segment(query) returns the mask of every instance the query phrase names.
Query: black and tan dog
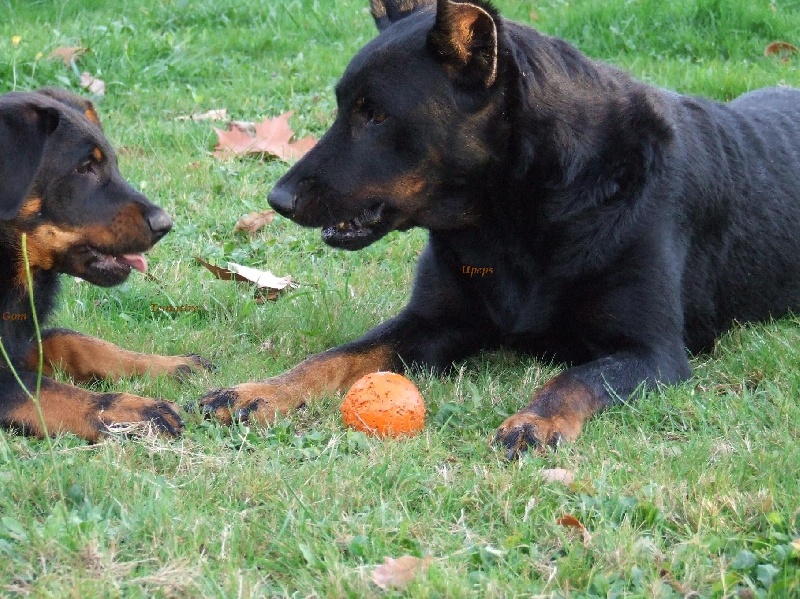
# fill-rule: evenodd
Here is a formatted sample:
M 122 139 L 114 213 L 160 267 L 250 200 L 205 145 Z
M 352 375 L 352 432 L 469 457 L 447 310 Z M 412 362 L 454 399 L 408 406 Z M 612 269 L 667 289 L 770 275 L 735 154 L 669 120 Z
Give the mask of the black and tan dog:
M 565 362 L 570 366 L 535 393 L 529 404 L 501 424 L 496 437 L 511 457 L 528 446 L 541 447 L 576 438 L 586 420 L 603 408 L 642 389 L 686 380 L 691 374 L 687 353 L 705 350 L 733 323 L 776 317 L 800 307 L 800 91 L 776 88 L 753 92 L 727 104 L 682 96 L 646 85 L 609 66 L 590 60 L 565 42 L 503 19 L 487 1 L 371 0 L 372 11 L 381 33 L 352 60 L 337 87 L 338 117 L 323 139 L 277 183 L 268 200 L 277 211 L 302 225 L 322 228 L 323 239 L 332 246 L 358 250 L 394 230 L 423 227 L 430 231 L 429 242 L 419 262 L 412 298 L 406 308 L 359 340 L 311 358 L 276 378 L 212 392 L 201 401 L 206 411 L 226 420 L 235 417 L 264 421 L 320 395 L 340 391 L 368 371 L 401 369 L 413 364 L 442 369 L 484 348 L 504 346 Z
M 29 392 L 35 392 L 40 359 L 30 301 L 21 235 L 25 235 L 37 317 L 42 324 L 53 307 L 57 294 L 59 273 L 73 274 L 102 287 L 123 283 L 133 268 L 145 272 L 147 263 L 141 253 L 149 249 L 172 228 L 169 216 L 122 180 L 115 157 L 91 103 L 64 90 L 48 89 L 33 93 L 10 93 L 0 97 L 0 326 L 0 339 L 16 371 Z M 72 432 L 88 440 L 97 440 L 109 424 L 150 422 L 168 434 L 178 434 L 183 424 L 173 404 L 123 393 L 95 393 L 44 377 L 39 399 L 48 432 Z M 77 381 L 153 373 L 181 374 L 207 364 L 198 356 L 168 357 L 130 352 L 101 340 L 63 329 L 43 330 L 43 374 L 50 375 L 58 367 Z M 19 384 L 5 360 L 0 360 L 0 424 L 39 435 L 43 433 L 36 407 Z

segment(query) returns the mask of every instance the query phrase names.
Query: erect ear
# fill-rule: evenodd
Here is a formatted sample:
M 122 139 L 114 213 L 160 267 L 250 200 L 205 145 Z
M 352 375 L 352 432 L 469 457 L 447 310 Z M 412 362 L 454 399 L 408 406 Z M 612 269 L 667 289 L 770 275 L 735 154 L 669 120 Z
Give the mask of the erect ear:
M 428 35 L 428 43 L 444 62 L 451 75 L 466 81 L 479 83 L 488 88 L 493 85 L 497 77 L 498 45 L 498 34 L 497 15 L 489 4 L 482 6 L 467 2 L 455 2 L 451 0 L 437 0 L 437 12 L 434 26 Z
M 10 220 L 17 215 L 26 197 L 40 164 L 48 136 L 58 126 L 59 114 L 55 108 L 38 106 L 32 102 L 24 100 L 22 96 L 7 96 L 0 99 L 0 220 Z
M 436 0 L 370 0 L 371 12 L 375 21 L 377 28 L 382 31 L 393 23 L 419 10 L 423 10 L 434 6 Z

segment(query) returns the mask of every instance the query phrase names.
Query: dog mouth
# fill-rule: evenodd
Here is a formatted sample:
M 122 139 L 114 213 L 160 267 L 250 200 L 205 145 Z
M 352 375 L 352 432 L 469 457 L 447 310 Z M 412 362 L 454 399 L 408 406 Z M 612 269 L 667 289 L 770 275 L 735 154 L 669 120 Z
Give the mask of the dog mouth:
M 101 286 L 113 286 L 125 281 L 133 269 L 143 273 L 147 272 L 148 264 L 144 254 L 137 252 L 126 253 L 122 252 L 108 252 L 92 247 L 86 246 L 83 253 L 87 257 L 83 261 L 83 268 L 74 274 L 94 284 Z
M 322 231 L 322 238 L 324 242 L 333 247 L 349 250 L 358 250 L 364 248 L 386 235 L 392 228 L 385 203 L 381 202 L 374 204 L 363 211 L 353 219 L 324 227 Z

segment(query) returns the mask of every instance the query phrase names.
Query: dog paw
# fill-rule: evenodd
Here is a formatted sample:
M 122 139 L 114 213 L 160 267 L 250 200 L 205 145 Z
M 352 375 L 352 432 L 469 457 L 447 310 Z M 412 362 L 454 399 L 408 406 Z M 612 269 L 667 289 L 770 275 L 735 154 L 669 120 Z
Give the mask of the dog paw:
M 212 416 L 226 424 L 230 424 L 234 421 L 245 422 L 255 422 L 261 424 L 271 424 L 276 417 L 284 414 L 300 404 L 287 399 L 275 386 L 266 383 L 245 383 L 233 387 L 214 390 L 206 394 L 199 402 L 199 409 L 206 416 Z
M 572 435 L 565 423 L 563 418 L 545 418 L 530 412 L 522 411 L 506 419 L 497 430 L 495 442 L 504 448 L 506 458 L 511 460 L 520 455 L 529 449 L 540 451 L 548 447 L 556 449 L 564 439 L 570 439 Z
M 171 374 L 180 381 L 184 380 L 194 373 L 205 371 L 215 371 L 216 367 L 208 360 L 197 354 L 186 354 L 175 358 L 178 362 L 172 370 Z
M 98 402 L 94 416 L 97 423 L 98 432 L 135 432 L 139 425 L 151 425 L 159 432 L 172 436 L 179 436 L 185 424 L 178 413 L 178 406 L 170 402 L 137 396 L 124 393 L 104 395 L 102 400 Z

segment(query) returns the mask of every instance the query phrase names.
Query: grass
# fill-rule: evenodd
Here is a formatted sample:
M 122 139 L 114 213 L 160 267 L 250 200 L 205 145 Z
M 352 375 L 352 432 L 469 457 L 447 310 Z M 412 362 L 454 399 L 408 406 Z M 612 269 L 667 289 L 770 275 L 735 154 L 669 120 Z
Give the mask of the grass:
M 775 323 L 736 329 L 722 339 L 712 354 L 694 358 L 695 378 L 683 385 L 652 393 L 633 406 L 615 408 L 593 420 L 577 443 L 555 453 L 508 463 L 488 443 L 496 426 L 557 368 L 501 352 L 474 358 L 447 377 L 413 376 L 428 401 L 429 423 L 423 435 L 408 441 L 383 443 L 342 428 L 334 396 L 265 428 L 222 427 L 189 415 L 183 439 L 112 439 L 91 447 L 67 435 L 53 444 L 0 431 L 0 595 L 47 597 L 361 597 L 381 594 L 368 578 L 385 556 L 432 556 L 431 566 L 405 592 L 412 597 L 686 597 L 800 597 L 800 496 L 800 403 L 800 319 L 788 318 Z M 100 289 L 68 280 L 55 324 L 102 336 L 132 349 L 170 353 L 199 352 L 217 363 L 219 372 L 197 376 L 181 385 L 164 377 L 97 385 L 190 403 L 209 389 L 276 374 L 310 354 L 354 338 L 404 305 L 425 233 L 395 234 L 356 254 L 325 248 L 317 231 L 306 231 L 281 218 L 252 239 L 231 231 L 240 214 L 266 207 L 266 194 L 287 166 L 278 162 L 218 161 L 209 155 L 215 138 L 209 124 L 175 121 L 178 116 L 226 106 L 234 119 L 252 120 L 294 109 L 293 125 L 299 134 L 321 135 L 334 117 L 333 86 L 351 54 L 375 34 L 364 0 L 141 0 L 0 1 L 0 91 L 52 85 L 78 86 L 76 74 L 46 57 L 56 46 L 89 46 L 77 66 L 107 81 L 107 96 L 97 103 L 109 137 L 119 146 L 122 173 L 175 217 L 175 230 L 150 253 L 154 282 L 138 276 L 116 289 Z M 504 0 L 496 3 L 507 15 L 572 41 L 591 56 L 611 61 L 653 84 L 726 100 L 749 89 L 780 83 L 800 85 L 799 57 L 786 62 L 763 57 L 764 46 L 777 39 L 800 45 L 800 0 L 544 0 L 534 5 Z M 231 260 L 295 276 L 303 286 L 274 303 L 257 304 L 247 289 L 215 280 L 192 261 L 197 254 L 219 262 Z M 199 314 L 152 313 L 150 303 L 201 305 Z M 572 485 L 543 481 L 544 468 L 564 468 L 576 473 Z M 555 520 L 566 513 L 576 516 L 592 534 L 590 542 Z

